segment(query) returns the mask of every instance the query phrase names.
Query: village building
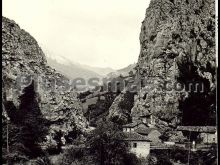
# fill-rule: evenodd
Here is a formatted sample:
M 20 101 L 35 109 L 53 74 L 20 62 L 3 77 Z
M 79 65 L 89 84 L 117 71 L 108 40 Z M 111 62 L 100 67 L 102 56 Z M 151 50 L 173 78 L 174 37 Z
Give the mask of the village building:
M 127 141 L 129 145 L 130 151 L 132 153 L 136 154 L 137 157 L 142 157 L 146 158 L 150 152 L 151 144 L 154 144 L 161 143 L 161 141 L 159 137 L 161 136 L 161 134 L 157 129 L 153 127 L 149 127 L 149 122 L 153 121 L 151 120 L 153 119 L 149 117 L 151 116 L 143 117 L 142 115 L 141 119 L 143 120 L 138 120 L 138 122 L 135 122 L 127 124 L 123 126 L 123 132 L 125 133 L 126 137 L 125 141 Z
M 213 143 L 217 144 L 217 132 L 213 133 L 215 132 L 211 133 L 202 133 L 200 134 L 200 138 L 203 139 L 203 143 L 205 144 L 206 143 L 211 144 L 209 143 Z
M 197 139 L 199 139 L 202 141 L 199 143 L 206 144 L 217 144 L 217 130 L 215 126 L 179 126 L 178 128 L 177 126 L 177 131 L 187 132 L 194 133 L 198 133 Z
M 150 142 L 147 138 L 147 137 L 141 135 L 135 132 L 126 132 L 125 134 L 126 136 L 125 141 L 127 141 L 128 145 L 129 149 L 130 147 L 130 152 L 135 154 L 137 157 L 141 158 L 145 158 L 149 155 L 150 151 Z

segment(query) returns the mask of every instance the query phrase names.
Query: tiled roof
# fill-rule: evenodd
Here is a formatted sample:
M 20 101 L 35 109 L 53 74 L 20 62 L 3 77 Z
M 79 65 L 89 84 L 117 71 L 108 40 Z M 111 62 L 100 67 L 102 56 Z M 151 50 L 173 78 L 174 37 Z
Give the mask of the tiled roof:
M 146 137 L 141 135 L 135 132 L 126 132 L 125 135 L 126 138 L 124 139 L 127 141 L 151 141 Z
M 211 133 L 215 133 L 217 128 L 214 126 L 178 126 L 177 129 L 179 131 L 185 131 L 198 132 Z

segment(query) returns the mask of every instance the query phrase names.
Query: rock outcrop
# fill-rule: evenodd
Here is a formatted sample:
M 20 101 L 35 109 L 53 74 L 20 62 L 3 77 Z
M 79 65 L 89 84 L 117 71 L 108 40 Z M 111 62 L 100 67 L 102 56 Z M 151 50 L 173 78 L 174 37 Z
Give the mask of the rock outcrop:
M 215 35 L 215 5 L 214 0 L 152 0 L 146 12 L 145 18 L 142 24 L 140 38 L 141 49 L 136 69 L 136 76 L 135 80 L 138 84 L 137 93 L 134 97 L 134 104 L 130 115 L 134 120 L 138 120 L 142 116 L 147 116 L 151 115 L 155 118 L 157 126 L 165 129 L 170 128 L 174 128 L 178 125 L 215 125 L 216 106 L 215 95 L 216 86 Z M 110 109 L 110 118 L 121 118 L 124 122 L 128 121 L 127 114 L 118 106 L 123 98 L 123 94 L 118 96 Z
M 130 116 L 134 101 L 134 97 L 132 93 L 121 93 L 121 94 L 117 96 L 109 109 L 108 119 L 119 124 L 126 124 L 130 122 L 131 122 L 131 116 Z
M 75 126 L 82 131 L 86 130 L 87 124 L 87 120 L 84 118 L 81 103 L 78 101 L 76 91 L 68 86 L 69 80 L 65 77 L 57 72 L 53 69 L 51 67 L 47 66 L 47 62 L 44 54 L 39 46 L 37 42 L 32 36 L 22 29 L 13 21 L 3 17 L 2 22 L 2 62 L 3 84 L 3 94 L 4 96 L 3 101 L 11 101 L 14 106 L 18 108 L 20 103 L 19 102 L 19 98 L 22 93 L 22 89 L 27 86 L 32 82 L 31 77 L 35 83 L 35 88 L 38 95 L 38 101 L 41 112 L 45 118 L 49 121 L 50 125 L 49 132 L 49 136 L 55 132 L 62 131 L 64 135 L 68 135 L 69 132 L 72 131 L 73 126 Z
M 135 100 L 135 104 L 131 112 L 133 117 L 137 117 L 150 114 L 154 115 L 158 120 L 158 125 L 167 127 L 182 124 L 182 117 L 187 109 L 191 110 L 191 114 L 196 115 L 201 109 L 205 109 L 211 113 L 215 113 L 213 107 L 215 104 L 215 99 L 210 102 L 204 103 L 203 107 L 199 106 L 199 101 L 205 100 L 210 98 L 214 98 L 216 86 L 216 75 L 215 71 L 216 67 L 215 58 L 215 5 L 214 0 L 152 0 L 146 12 L 145 18 L 142 24 L 140 38 L 141 49 L 137 66 L 138 76 L 145 81 Z M 187 85 L 192 82 L 195 86 L 196 82 L 204 85 L 204 92 L 200 94 L 188 90 Z M 188 119 L 191 120 L 188 112 Z M 207 114 L 204 110 L 204 114 L 207 115 Z M 191 124 L 187 122 L 184 124 Z M 197 124 L 201 123 L 193 123 Z

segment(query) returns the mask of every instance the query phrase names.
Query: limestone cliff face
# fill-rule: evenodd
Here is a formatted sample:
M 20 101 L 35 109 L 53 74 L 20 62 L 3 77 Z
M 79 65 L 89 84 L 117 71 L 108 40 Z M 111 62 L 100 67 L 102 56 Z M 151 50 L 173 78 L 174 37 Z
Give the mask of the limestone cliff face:
M 190 82 L 201 82 L 205 84 L 205 93 L 200 95 L 209 98 L 214 93 L 216 84 L 216 75 L 215 70 L 216 66 L 215 61 L 215 5 L 214 0 L 152 0 L 146 12 L 146 15 L 141 28 L 140 39 L 141 49 L 137 66 L 138 74 L 140 78 L 144 79 L 146 84 L 142 86 L 142 87 L 135 99 L 134 107 L 132 109 L 131 115 L 135 118 L 145 115 L 153 114 L 157 119 L 157 124 L 164 126 L 174 126 L 181 123 L 180 117 L 185 109 L 195 110 L 189 105 L 191 97 L 196 98 L 194 93 L 185 89 L 180 91 L 174 89 L 176 82 L 185 85 Z M 216 103 L 213 99 L 213 102 L 205 105 L 208 110 Z M 169 88 L 173 91 L 164 89 L 165 82 L 169 82 Z M 188 100 L 188 106 L 184 101 Z
M 68 79 L 63 76 L 47 65 L 47 62 L 44 54 L 39 46 L 37 42 L 32 36 L 22 29 L 13 21 L 3 17 L 2 28 L 2 62 L 3 84 L 3 91 L 4 97 L 3 101 L 12 101 L 15 107 L 19 107 L 19 97 L 21 94 L 21 89 L 28 85 L 28 81 L 23 83 L 21 88 L 18 81 L 20 76 L 35 76 L 34 81 L 36 84 L 36 91 L 38 94 L 38 100 L 41 111 L 45 118 L 49 120 L 51 124 L 50 127 L 50 133 L 61 130 L 66 134 L 71 130 L 73 125 L 76 124 L 77 127 L 83 131 L 87 126 L 87 122 L 83 115 L 82 107 L 76 96 L 76 92 L 68 90 L 65 90 L 65 87 L 61 87 L 68 83 Z M 56 81 L 56 90 L 53 83 L 53 82 Z M 40 80 L 44 77 L 46 82 Z M 44 85 L 47 84 L 47 87 Z
M 122 93 L 116 97 L 114 101 L 109 109 L 108 119 L 109 119 L 119 124 L 126 124 L 130 122 L 131 122 L 131 115 L 130 117 L 131 110 L 133 106 L 134 100 L 134 94 L 130 93 L 126 92 L 128 93 Z

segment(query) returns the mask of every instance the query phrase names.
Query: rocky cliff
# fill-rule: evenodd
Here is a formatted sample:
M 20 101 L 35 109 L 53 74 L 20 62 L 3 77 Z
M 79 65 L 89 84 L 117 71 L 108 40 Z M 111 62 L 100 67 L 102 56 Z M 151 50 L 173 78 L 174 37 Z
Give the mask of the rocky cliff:
M 22 93 L 23 88 L 27 87 L 33 81 L 35 84 L 35 90 L 38 96 L 37 98 L 41 113 L 43 114 L 44 118 L 48 120 L 50 126 L 48 135 L 52 135 L 56 132 L 62 131 L 63 135 L 68 135 L 69 132 L 71 132 L 74 126 L 83 131 L 87 128 L 87 122 L 83 115 L 81 103 L 77 99 L 76 93 L 73 89 L 67 88 L 68 79 L 62 75 L 58 73 L 53 69 L 51 67 L 47 66 L 47 62 L 44 54 L 41 49 L 38 45 L 37 41 L 28 33 L 22 29 L 13 21 L 3 17 L 2 24 L 2 62 L 3 84 L 3 104 L 9 101 L 18 110 L 20 103 L 19 99 Z M 9 110 L 5 110 L 9 113 Z M 6 114 L 4 111 L 4 117 Z
M 137 71 L 136 80 L 139 81 L 140 89 L 134 99 L 134 106 L 131 110 L 131 117 L 135 120 L 139 120 L 141 116 L 154 115 L 158 127 L 176 127 L 176 125 L 215 125 L 216 104 L 215 97 L 216 83 L 215 42 L 215 5 L 214 0 L 152 0 L 146 12 L 145 18 L 142 24 L 140 38 L 141 49 L 137 65 Z M 120 117 L 123 110 L 119 108 L 115 109 L 116 105 L 120 104 L 119 97 L 110 109 L 110 114 L 117 114 L 110 117 Z
M 139 92 L 138 97 L 136 97 L 135 104 L 132 110 L 132 116 L 138 116 L 152 114 L 158 119 L 158 125 L 160 123 L 166 126 L 174 126 L 177 124 L 190 124 L 188 125 L 212 124 L 207 121 L 208 115 L 215 114 L 215 99 L 216 75 L 215 71 L 216 67 L 215 58 L 215 5 L 214 0 L 152 0 L 146 12 L 145 18 L 142 24 L 140 38 L 141 49 L 138 62 L 138 76 L 143 79 L 147 80 Z M 191 89 L 188 87 L 189 83 L 203 85 L 204 89 L 201 93 L 194 91 L 194 88 Z M 187 116 L 189 121 L 194 118 L 195 123 L 187 121 Z M 199 118 L 197 122 L 195 118 Z

